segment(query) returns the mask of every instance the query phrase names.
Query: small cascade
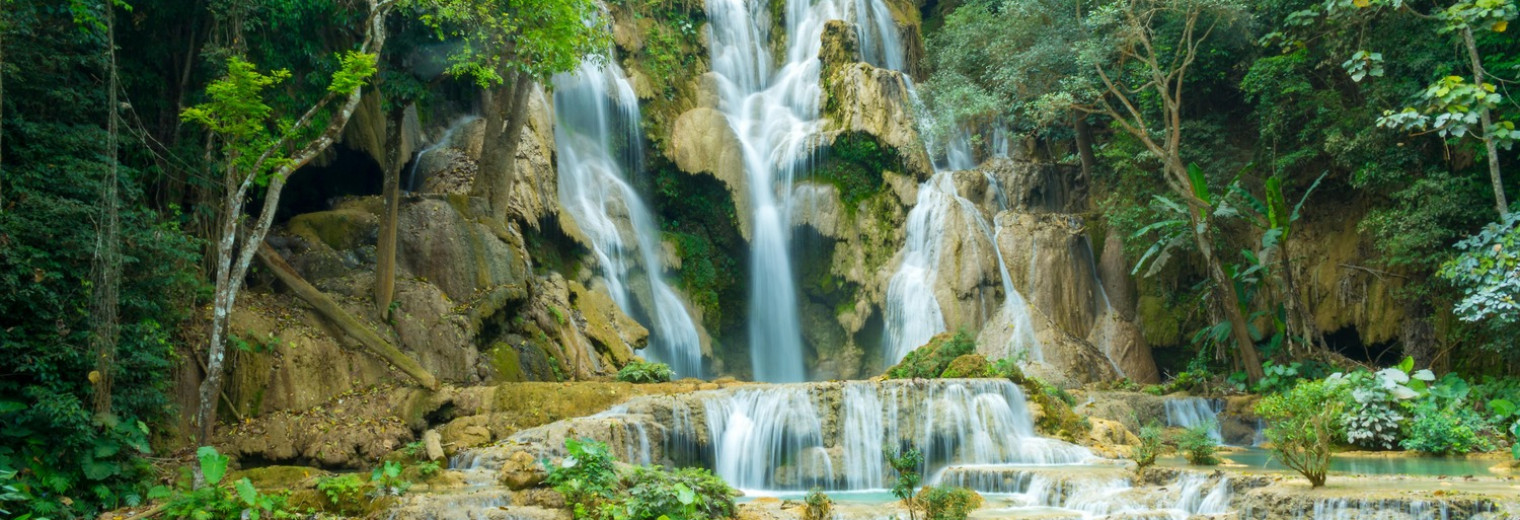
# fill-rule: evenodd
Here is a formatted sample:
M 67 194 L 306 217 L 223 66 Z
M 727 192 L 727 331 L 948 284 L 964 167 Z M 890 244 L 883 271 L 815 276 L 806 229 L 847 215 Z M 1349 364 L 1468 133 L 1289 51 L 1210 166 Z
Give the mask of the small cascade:
M 1087 449 L 1036 435 L 1021 389 L 1006 380 L 942 380 L 930 382 L 892 381 L 778 386 L 738 390 L 705 398 L 708 437 L 714 443 L 715 473 L 740 489 L 770 491 L 807 489 L 814 486 L 832 490 L 884 489 L 891 481 L 881 453 L 912 445 L 924 454 L 926 475 L 948 466 L 976 464 L 1079 464 L 1095 458 Z M 838 408 L 839 414 L 822 413 Z
M 650 329 L 649 357 L 669 364 L 679 377 L 701 377 L 701 345 L 696 325 L 676 291 L 664 280 L 658 229 L 652 214 L 627 179 L 627 173 L 642 171 L 638 100 L 623 72 L 613 60 L 585 59 L 576 71 L 554 77 L 555 137 L 560 203 L 588 238 L 602 277 L 615 303 Z
M 1496 511 L 1493 503 L 1486 501 L 1417 500 L 1382 498 L 1326 498 L 1304 503 L 1286 517 L 1282 511 L 1263 511 L 1250 507 L 1243 508 L 1242 519 L 1289 518 L 1300 520 L 1450 520 L 1507 517 Z
M 1210 437 L 1216 441 L 1222 443 L 1221 425 L 1218 415 L 1222 410 L 1222 402 L 1218 400 L 1195 397 L 1167 398 L 1164 403 L 1167 425 L 1170 426 L 1190 429 L 1197 426 L 1206 424 L 1210 425 Z
M 436 150 L 451 143 L 455 132 L 479 118 L 478 116 L 470 115 L 459 118 L 449 125 L 443 134 L 431 144 L 415 153 L 412 159 L 412 165 L 408 172 L 403 188 L 406 192 L 412 193 L 417 191 L 422 180 L 417 178 L 417 170 L 425 157 Z
M 652 455 L 649 431 L 645 424 L 644 418 L 635 416 L 629 412 L 628 407 L 619 405 L 591 417 L 595 419 L 613 419 L 621 430 L 613 434 L 614 442 L 610 445 L 618 459 L 629 464 L 640 465 L 652 465 L 655 461 Z
M 969 488 L 985 495 L 1009 497 L 1018 508 L 1057 508 L 1080 512 L 1086 517 L 1106 517 L 1113 515 L 1128 518 L 1186 519 L 1192 515 L 1229 513 L 1233 492 L 1229 478 L 1212 478 L 1205 474 L 1184 473 L 1177 482 L 1158 491 L 1133 487 L 1128 468 L 1119 465 L 1047 466 L 960 466 L 947 468 L 934 479 L 937 484 Z

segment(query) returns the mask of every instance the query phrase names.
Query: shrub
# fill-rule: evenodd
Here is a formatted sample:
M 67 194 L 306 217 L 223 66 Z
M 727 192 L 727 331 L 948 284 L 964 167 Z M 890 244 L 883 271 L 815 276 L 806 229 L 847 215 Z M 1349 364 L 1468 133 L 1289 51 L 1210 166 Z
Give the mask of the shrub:
M 1185 430 L 1178 438 L 1178 448 L 1192 465 L 1216 465 L 1220 462 L 1217 456 L 1218 442 L 1211 434 L 1216 425 L 1215 421 L 1209 421 L 1193 426 Z
M 1482 418 L 1472 410 L 1457 403 L 1445 407 L 1439 406 L 1433 399 L 1429 399 L 1419 405 L 1410 426 L 1408 436 L 1400 443 L 1403 448 L 1437 455 L 1464 454 L 1476 451 L 1485 451 L 1493 449 L 1493 445 L 1479 433 L 1486 427 Z
M 1142 471 L 1153 464 L 1160 454 L 1163 448 L 1163 432 L 1162 427 L 1153 421 L 1140 429 L 1138 436 L 1140 443 L 1131 454 L 1137 465 L 1137 470 Z
M 971 512 L 981 505 L 983 498 L 974 491 L 965 488 L 945 486 L 925 486 L 918 494 L 915 500 L 924 513 L 925 520 L 965 520 Z
M 1340 416 L 1345 407 L 1343 398 L 1326 381 L 1300 381 L 1290 391 L 1265 397 L 1256 404 L 1256 413 L 1269 424 L 1263 434 L 1271 443 L 1274 454 L 1284 465 L 1304 475 L 1314 487 L 1323 487 L 1329 467 L 1332 443 L 1342 434 Z
M 614 459 L 606 444 L 588 439 L 567 439 L 564 444 L 568 454 L 560 464 L 549 466 L 545 482 L 564 497 L 567 503 L 574 504 L 574 514 L 577 519 L 589 518 L 612 498 L 618 479 L 614 466 Z
M 201 473 L 206 484 L 198 489 L 192 489 L 189 477 L 180 480 L 176 488 L 155 487 L 149 494 L 149 498 L 167 498 L 163 513 L 170 518 L 192 518 L 196 520 L 249 520 L 293 518 L 297 516 L 285 510 L 287 499 L 286 495 L 265 495 L 257 491 L 247 477 L 234 482 L 231 491 L 221 483 L 227 473 L 229 458 L 218 453 L 214 448 L 207 446 L 198 449 L 197 456 Z
M 635 360 L 621 368 L 615 377 L 617 381 L 633 383 L 657 383 L 673 381 L 675 373 L 666 363 L 650 362 Z
M 1364 447 L 1375 449 L 1394 449 L 1400 442 L 1400 424 L 1407 418 L 1402 412 L 1405 407 L 1404 402 L 1419 396 L 1409 385 L 1411 378 L 1407 370 L 1413 366 L 1413 359 L 1406 359 L 1400 367 L 1387 368 L 1376 372 L 1359 371 L 1346 374 L 1334 374 L 1325 380 L 1330 388 L 1345 392 L 1352 401 L 1343 422 L 1346 442 Z M 1425 381 L 1434 380 L 1427 369 L 1415 375 Z
M 626 491 L 619 493 L 618 503 L 611 507 L 614 519 L 649 520 L 664 518 L 675 520 L 714 520 L 734 517 L 737 511 L 733 498 L 734 490 L 720 478 L 703 468 L 681 468 L 670 472 L 660 468 L 637 467 L 631 470 L 624 479 Z
M 891 491 L 893 495 L 904 502 L 910 512 L 910 520 L 916 520 L 915 512 L 914 493 L 922 479 L 917 467 L 923 463 L 923 457 L 920 451 L 911 447 L 906 450 L 900 450 L 895 453 L 884 450 L 884 454 L 890 467 L 897 473 Z
M 381 467 L 375 468 L 372 472 L 370 481 L 375 487 L 376 495 L 394 495 L 398 496 L 403 494 L 412 486 L 410 482 L 401 477 L 403 467 L 398 461 L 384 461 Z
M 1016 358 L 1004 358 L 993 362 L 990 370 L 994 377 L 1001 377 L 1006 378 L 1016 384 L 1023 384 L 1027 381 L 1019 365 L 1019 360 Z
M 832 507 L 833 503 L 831 499 L 819 489 L 814 487 L 805 498 L 805 507 L 802 515 L 803 520 L 829 520 L 833 518 Z

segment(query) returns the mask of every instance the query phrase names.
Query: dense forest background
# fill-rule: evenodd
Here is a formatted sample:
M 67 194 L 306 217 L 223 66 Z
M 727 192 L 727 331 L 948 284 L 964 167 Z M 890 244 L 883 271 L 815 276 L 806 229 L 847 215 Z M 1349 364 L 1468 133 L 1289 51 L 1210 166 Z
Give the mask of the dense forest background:
M 1520 42 L 1507 27 L 1517 13 L 1512 1 L 1282 0 L 1230 1 L 929 0 L 921 3 L 926 44 L 917 69 L 937 128 L 972 128 L 983 151 L 1004 131 L 1028 156 L 1080 165 L 1094 223 L 1124 237 L 1140 294 L 1189 313 L 1177 319 L 1181 345 L 1156 351 L 1170 374 L 1200 366 L 1222 376 L 1255 376 L 1262 368 L 1233 354 L 1246 342 L 1268 363 L 1308 362 L 1321 356 L 1327 343 L 1360 347 L 1340 353 L 1377 366 L 1411 355 L 1422 365 L 1478 377 L 1516 375 L 1520 313 L 1515 249 L 1520 225 L 1504 195 L 1517 193 L 1514 121 L 1520 120 Z M 343 58 L 370 35 L 368 9 L 358 1 L 232 0 L 115 2 L 7 0 L 0 10 L 0 360 L 0 500 L 26 500 L 41 517 L 73 518 L 144 500 L 154 459 L 182 446 L 193 432 L 174 431 L 175 380 L 201 378 L 217 289 L 217 252 L 236 163 L 231 139 L 181 115 L 186 109 L 218 101 L 207 86 L 233 75 L 234 56 L 263 71 L 287 70 L 289 77 L 252 92 L 265 129 L 289 130 L 354 64 Z M 379 89 L 387 115 L 413 103 L 422 111 L 477 104 L 482 85 L 523 85 L 571 67 L 580 51 L 605 49 L 605 36 L 536 40 L 555 53 L 449 59 L 485 25 L 523 37 L 510 19 L 463 15 L 475 4 L 576 20 L 591 8 L 556 11 L 555 2 L 403 2 L 380 21 L 389 36 L 362 89 Z M 1399 281 L 1396 302 L 1406 319 L 1399 341 L 1369 346 L 1312 328 L 1293 298 L 1294 240 L 1324 240 L 1293 234 L 1300 220 L 1354 228 L 1376 262 L 1343 267 Z M 299 169 L 283 194 L 288 204 L 324 200 L 341 192 L 379 194 L 381 169 L 402 167 L 373 164 L 374 181 L 357 189 L 302 181 Z M 329 109 L 280 151 L 294 157 L 337 114 Z M 266 173 L 254 185 L 246 213 L 253 215 L 270 180 Z M 671 8 L 681 0 L 626 0 Z M 1202 309 L 1234 309 L 1243 321 Z

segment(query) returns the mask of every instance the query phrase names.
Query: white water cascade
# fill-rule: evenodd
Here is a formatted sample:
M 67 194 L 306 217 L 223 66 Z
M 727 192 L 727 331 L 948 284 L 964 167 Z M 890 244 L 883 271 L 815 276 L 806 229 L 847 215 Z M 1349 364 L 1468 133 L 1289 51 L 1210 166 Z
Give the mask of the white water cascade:
M 737 488 L 753 491 L 804 490 L 815 486 L 832 490 L 881 490 L 890 483 L 889 468 L 884 464 L 883 449 L 891 451 L 910 445 L 923 451 L 925 475 L 931 475 L 948 466 L 970 466 L 999 464 L 1060 465 L 1082 464 L 1096 458 L 1088 449 L 1037 435 L 1021 389 L 1006 380 L 961 380 L 858 382 L 778 386 L 742 389 L 704 399 L 708 434 L 713 446 L 715 472 Z
M 1220 409 L 1220 403 L 1214 400 L 1197 397 L 1167 399 L 1164 403 L 1167 425 L 1175 427 L 1192 428 L 1202 425 L 1209 425 L 1209 436 L 1217 442 L 1223 442 L 1220 423 L 1218 416 Z
M 694 321 L 679 296 L 664 279 L 656 224 L 652 215 L 628 181 L 626 173 L 641 171 L 639 116 L 637 98 L 621 69 L 610 60 L 586 59 L 575 72 L 554 77 L 555 136 L 560 204 L 573 218 L 588 239 L 612 298 L 621 309 L 643 322 L 650 329 L 650 357 L 669 364 L 679 377 L 701 377 L 701 343 Z
M 819 53 L 824 26 L 828 20 L 844 20 L 858 26 L 862 51 L 868 61 L 901 69 L 904 57 L 890 13 L 880 0 L 785 0 L 785 55 L 774 60 L 769 51 L 772 34 L 769 2 L 756 0 L 712 0 L 706 3 L 710 29 L 711 67 L 718 77 L 720 108 L 740 141 L 753 216 L 751 232 L 749 342 L 755 380 L 777 382 L 792 382 L 805 380 L 796 288 L 789 253 L 792 180 L 803 172 L 819 145 L 821 89 Z

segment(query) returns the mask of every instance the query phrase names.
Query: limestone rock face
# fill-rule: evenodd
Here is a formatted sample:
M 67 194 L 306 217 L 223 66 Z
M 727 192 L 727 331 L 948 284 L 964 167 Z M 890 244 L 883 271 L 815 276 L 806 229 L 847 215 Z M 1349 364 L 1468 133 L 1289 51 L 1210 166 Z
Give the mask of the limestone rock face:
M 901 73 L 872 66 L 866 63 L 854 63 L 826 69 L 824 109 L 826 141 L 832 143 L 834 138 L 848 132 L 862 132 L 876 137 L 881 143 L 896 149 L 909 173 L 920 180 L 927 179 L 933 168 L 918 132 L 913 106 L 908 95 L 908 88 Z
M 399 265 L 406 271 L 438 286 L 453 301 L 471 300 L 478 291 L 509 284 L 522 285 L 531 274 L 526 257 L 521 253 L 521 236 L 514 234 L 507 236 L 518 244 L 509 244 L 498 237 L 487 225 L 476 222 L 466 215 L 483 215 L 489 212 L 469 205 L 482 205 L 480 200 L 464 200 L 454 197 L 448 200 L 426 199 L 401 207 L 398 227 Z M 464 205 L 471 210 L 461 211 L 459 205 Z
M 750 231 L 750 214 L 747 190 L 748 186 L 742 148 L 739 140 L 724 115 L 715 108 L 701 107 L 683 112 L 676 120 L 672 128 L 670 139 L 671 159 L 681 171 L 693 174 L 708 174 L 723 182 L 734 201 L 741 235 L 748 239 Z
M 1050 320 L 1060 336 L 1095 345 L 1109 364 L 1125 376 L 1139 382 L 1159 382 L 1159 377 L 1148 347 L 1138 329 L 1109 306 L 1081 219 L 1071 215 L 1004 212 L 998 216 L 999 244 L 1012 284 L 1036 311 Z

